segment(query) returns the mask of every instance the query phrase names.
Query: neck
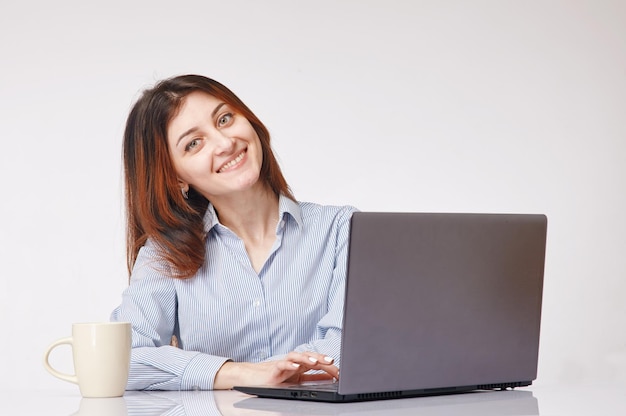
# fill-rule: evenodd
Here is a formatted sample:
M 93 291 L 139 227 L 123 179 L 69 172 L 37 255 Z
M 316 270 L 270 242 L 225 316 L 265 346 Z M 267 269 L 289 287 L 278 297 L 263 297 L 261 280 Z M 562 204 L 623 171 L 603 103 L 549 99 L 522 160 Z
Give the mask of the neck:
M 276 225 L 278 221 L 278 197 L 271 190 L 264 186 L 260 186 L 243 193 L 230 196 L 227 198 L 218 198 L 211 201 L 215 209 L 220 222 L 244 240 L 259 241 L 267 237 L 273 238 L 275 234 Z

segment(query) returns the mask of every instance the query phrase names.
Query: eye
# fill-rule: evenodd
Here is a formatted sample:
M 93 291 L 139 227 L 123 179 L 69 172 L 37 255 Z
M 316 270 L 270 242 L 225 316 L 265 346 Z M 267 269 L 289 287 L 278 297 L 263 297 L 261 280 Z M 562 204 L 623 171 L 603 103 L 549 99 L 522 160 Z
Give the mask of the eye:
M 199 146 L 200 144 L 200 139 L 192 139 L 185 147 L 185 151 L 188 151 L 186 152 L 193 150 Z
M 217 122 L 218 126 L 218 127 L 222 127 L 226 126 L 231 123 L 232 120 L 234 116 L 232 113 L 226 113 L 219 117 L 219 118 Z

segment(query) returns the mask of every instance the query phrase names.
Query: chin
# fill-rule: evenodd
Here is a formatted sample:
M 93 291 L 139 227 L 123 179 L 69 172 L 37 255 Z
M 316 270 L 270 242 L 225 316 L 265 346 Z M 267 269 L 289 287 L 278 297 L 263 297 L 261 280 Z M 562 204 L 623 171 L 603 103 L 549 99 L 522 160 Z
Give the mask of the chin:
M 243 190 L 247 189 L 252 188 L 258 185 L 263 187 L 263 185 L 259 179 L 259 175 L 255 175 L 253 176 L 240 178 L 239 182 L 238 180 L 239 189 Z

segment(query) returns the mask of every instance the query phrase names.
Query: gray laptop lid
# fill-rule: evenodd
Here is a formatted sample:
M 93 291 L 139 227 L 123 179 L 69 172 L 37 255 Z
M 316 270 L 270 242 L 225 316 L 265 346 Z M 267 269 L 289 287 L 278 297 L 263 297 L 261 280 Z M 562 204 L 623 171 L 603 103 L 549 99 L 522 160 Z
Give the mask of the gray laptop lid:
M 375 213 L 359 212 L 353 214 L 349 252 L 339 394 L 347 394 L 472 386 L 489 389 L 491 384 L 527 385 L 536 378 L 538 354 L 547 221 L 544 215 L 507 214 Z

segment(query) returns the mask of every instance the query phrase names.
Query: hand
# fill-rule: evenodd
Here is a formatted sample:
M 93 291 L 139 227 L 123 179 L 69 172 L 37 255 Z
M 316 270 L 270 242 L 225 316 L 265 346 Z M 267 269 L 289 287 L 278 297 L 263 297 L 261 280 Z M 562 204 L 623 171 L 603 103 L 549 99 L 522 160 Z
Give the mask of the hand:
M 214 382 L 214 389 L 230 389 L 236 385 L 276 385 L 284 382 L 297 383 L 305 381 L 339 379 L 339 370 L 333 363 L 333 359 L 314 352 L 291 352 L 282 360 L 270 361 L 258 363 L 246 363 L 226 362 L 217 373 Z M 309 374 L 303 374 L 310 370 L 321 370 L 325 373 Z

